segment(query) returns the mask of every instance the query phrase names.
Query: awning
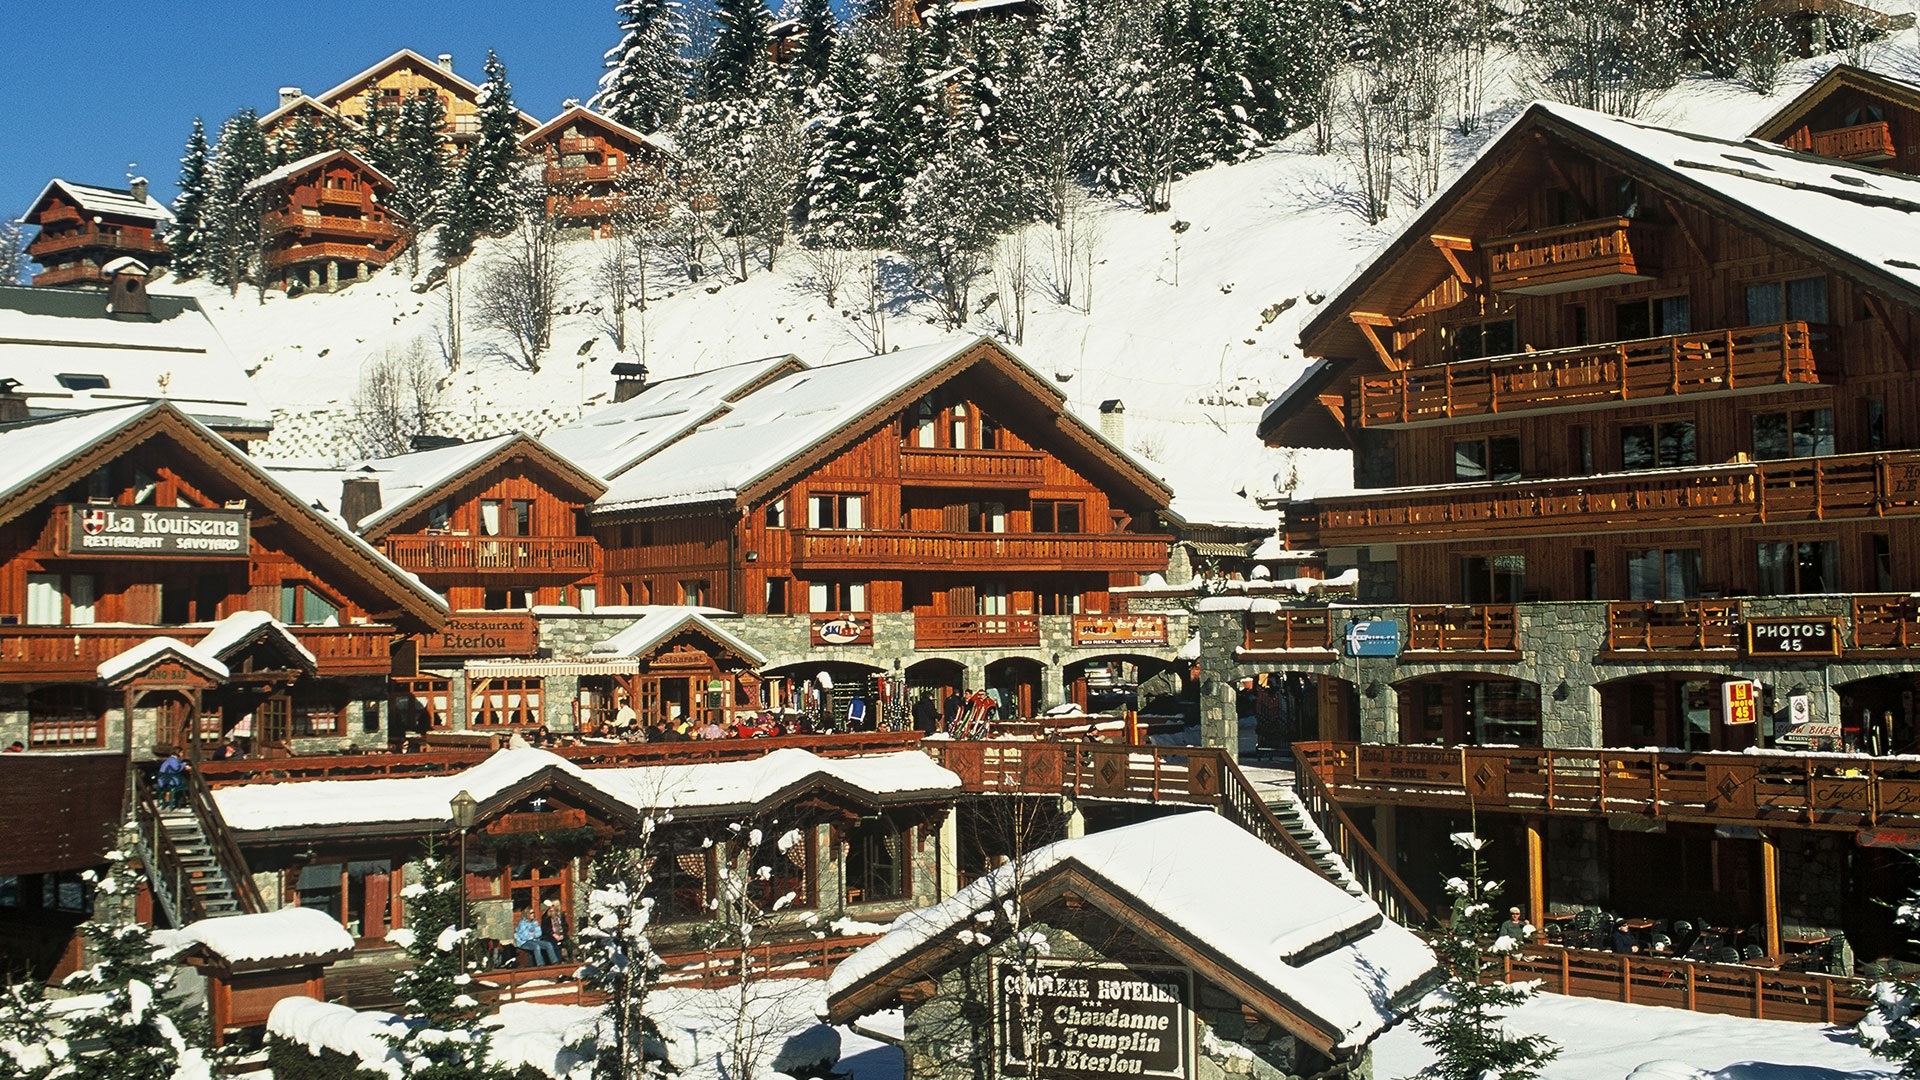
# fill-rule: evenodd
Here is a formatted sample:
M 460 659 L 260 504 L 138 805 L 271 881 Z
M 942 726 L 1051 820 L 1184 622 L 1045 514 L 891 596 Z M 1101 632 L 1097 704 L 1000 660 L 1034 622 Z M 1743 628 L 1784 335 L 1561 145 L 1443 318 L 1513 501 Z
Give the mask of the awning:
M 597 675 L 622 675 L 637 674 L 640 669 L 639 660 L 629 657 L 613 657 L 602 660 L 590 659 L 566 660 L 473 660 L 465 662 L 464 669 L 470 677 L 492 678 Z
M 1224 542 L 1181 540 L 1182 544 L 1198 555 L 1209 557 L 1243 558 L 1248 557 L 1252 546 L 1252 542 Z

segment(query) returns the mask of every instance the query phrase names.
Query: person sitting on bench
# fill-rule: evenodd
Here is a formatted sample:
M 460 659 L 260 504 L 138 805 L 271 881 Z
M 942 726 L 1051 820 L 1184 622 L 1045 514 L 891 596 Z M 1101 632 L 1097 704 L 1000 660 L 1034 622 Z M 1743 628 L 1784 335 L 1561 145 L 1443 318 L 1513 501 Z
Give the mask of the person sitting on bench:
M 558 965 L 559 958 L 553 944 L 543 938 L 540 924 L 534 917 L 532 909 L 521 911 L 515 927 L 515 942 L 518 949 L 528 954 L 533 966 L 543 966 Z

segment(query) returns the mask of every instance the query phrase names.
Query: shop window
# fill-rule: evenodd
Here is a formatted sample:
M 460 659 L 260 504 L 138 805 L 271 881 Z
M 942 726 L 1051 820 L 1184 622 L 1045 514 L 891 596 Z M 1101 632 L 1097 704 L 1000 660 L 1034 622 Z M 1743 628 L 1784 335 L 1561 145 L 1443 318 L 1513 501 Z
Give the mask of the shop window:
M 845 864 L 845 898 L 848 903 L 871 903 L 907 899 L 910 893 L 907 837 L 893 822 L 884 818 L 861 820 L 848 836 Z
M 1517 479 L 1521 476 L 1519 438 L 1514 435 L 1498 435 L 1475 439 L 1457 440 L 1453 445 L 1454 478 L 1456 482 L 1501 481 Z
M 1081 503 L 1074 501 L 1034 500 L 1032 510 L 1032 531 L 1036 533 L 1056 533 L 1077 534 L 1082 532 Z
M 1459 325 L 1454 331 L 1455 356 L 1458 361 L 1514 354 L 1518 351 L 1516 321 L 1511 319 Z
M 1632 600 L 1664 600 L 1683 599 L 1699 595 L 1700 565 L 1700 551 L 1696 548 L 1675 549 L 1636 549 L 1627 551 L 1628 598 Z
M 54 573 L 28 573 L 27 578 L 27 624 L 32 625 L 86 625 L 95 622 L 95 604 L 98 592 L 97 576 L 87 573 L 64 574 Z
M 303 583 L 281 585 L 281 604 L 280 621 L 289 625 L 339 625 L 339 609 L 333 601 L 316 590 L 312 585 Z
M 1757 544 L 1758 577 L 1757 590 L 1762 596 L 1806 593 L 1822 593 L 1839 591 L 1837 556 L 1838 544 L 1832 541 L 1764 541 Z
M 344 693 L 331 689 L 315 689 L 302 686 L 292 692 L 290 703 L 291 732 L 294 738 L 336 737 L 345 734 L 345 716 L 347 701 Z
M 105 698 L 93 688 L 73 685 L 55 685 L 32 690 L 27 696 L 29 747 L 54 749 L 105 746 Z
M 536 725 L 542 722 L 542 680 L 536 677 L 474 678 L 469 685 L 468 727 Z
M 1466 556 L 1462 558 L 1462 601 L 1471 604 L 1509 604 L 1521 602 L 1525 580 L 1525 556 L 1516 554 L 1486 556 Z
M 1835 453 L 1834 418 L 1830 407 L 1754 414 L 1750 421 L 1753 456 L 1759 460 L 1828 456 Z
M 451 679 L 443 677 L 421 677 L 409 679 L 396 678 L 390 681 L 388 705 L 391 731 L 395 736 L 448 728 L 451 723 Z
M 809 612 L 814 613 L 867 612 L 867 586 L 864 582 L 809 582 Z
M 1698 464 L 1694 424 L 1686 419 L 1653 423 L 1623 425 L 1619 430 L 1621 469 L 1628 470 L 1684 467 Z
M 1647 298 L 1619 302 L 1615 306 L 1615 340 L 1624 341 L 1690 333 L 1690 299 L 1685 295 Z
M 859 529 L 863 527 L 864 495 L 829 493 L 810 495 L 808 501 L 808 527 L 816 529 Z

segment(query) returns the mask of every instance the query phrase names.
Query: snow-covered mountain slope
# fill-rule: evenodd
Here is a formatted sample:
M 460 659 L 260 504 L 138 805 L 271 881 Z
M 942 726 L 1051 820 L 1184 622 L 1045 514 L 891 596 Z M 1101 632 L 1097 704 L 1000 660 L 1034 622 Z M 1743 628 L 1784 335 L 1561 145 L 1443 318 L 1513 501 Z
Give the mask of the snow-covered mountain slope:
M 1265 449 L 1253 433 L 1262 407 L 1304 369 L 1296 340 L 1299 323 L 1391 234 L 1394 222 L 1368 228 L 1326 193 L 1347 183 L 1339 155 L 1316 156 L 1306 135 L 1241 163 L 1210 168 L 1175 184 L 1171 212 L 1150 215 L 1113 203 L 1095 202 L 1090 304 L 1082 281 L 1069 307 L 1048 296 L 1050 229 L 1030 231 L 1030 261 L 1036 276 L 1021 353 L 1058 384 L 1079 416 L 1098 426 L 1102 401 L 1125 403 L 1125 445 L 1161 469 L 1179 495 L 1175 508 L 1193 520 L 1267 522 L 1248 497 L 1293 488 L 1300 494 L 1346 490 L 1350 479 L 1344 453 Z M 745 282 L 719 271 L 696 283 L 651 269 L 643 345 L 619 354 L 593 321 L 595 241 L 565 245 L 573 272 L 552 346 L 537 374 L 482 355 L 486 336 L 468 321 L 465 360 L 449 377 L 442 426 L 451 434 L 475 436 L 520 429 L 538 433 L 610 400 L 613 363 L 642 357 L 657 378 L 788 352 L 812 363 L 869 355 L 873 337 L 856 316 L 826 305 L 797 252 L 785 251 L 773 272 L 757 268 Z M 175 287 L 199 295 L 232 349 L 250 368 L 256 405 L 277 410 L 282 430 L 264 451 L 274 457 L 339 457 L 351 452 L 341 440 L 363 365 L 384 355 L 421 347 L 438 362 L 436 327 L 444 317 L 443 286 L 418 294 L 404 259 L 369 280 L 332 295 L 257 298 L 191 283 Z M 1789 68 L 1771 95 L 1716 80 L 1690 78 L 1655 102 L 1641 119 L 1726 136 L 1745 133 L 1840 59 L 1825 56 Z M 888 348 L 922 344 L 955 334 L 933 321 L 931 305 L 896 299 L 884 326 Z M 1510 90 L 1480 128 L 1451 147 L 1458 167 L 1523 104 Z M 1879 48 L 1870 65 L 1898 70 L 1914 63 L 1915 34 L 1907 31 Z M 469 291 L 500 248 L 496 242 L 463 269 Z M 997 312 L 989 310 L 958 333 L 997 332 Z M 984 280 L 974 289 L 975 306 L 994 288 Z

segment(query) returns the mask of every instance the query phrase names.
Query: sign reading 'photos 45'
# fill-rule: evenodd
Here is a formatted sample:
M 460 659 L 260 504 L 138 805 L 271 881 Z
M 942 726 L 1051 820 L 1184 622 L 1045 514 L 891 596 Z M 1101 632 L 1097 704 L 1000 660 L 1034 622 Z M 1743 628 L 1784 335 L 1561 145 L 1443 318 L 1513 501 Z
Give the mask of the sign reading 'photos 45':
M 147 557 L 205 558 L 249 558 L 249 516 L 246 510 L 87 505 L 64 506 L 68 522 L 60 537 L 63 554 L 79 556 L 137 555 Z

